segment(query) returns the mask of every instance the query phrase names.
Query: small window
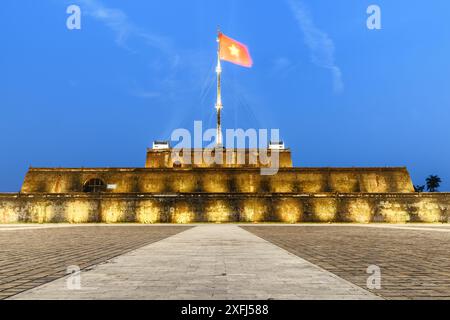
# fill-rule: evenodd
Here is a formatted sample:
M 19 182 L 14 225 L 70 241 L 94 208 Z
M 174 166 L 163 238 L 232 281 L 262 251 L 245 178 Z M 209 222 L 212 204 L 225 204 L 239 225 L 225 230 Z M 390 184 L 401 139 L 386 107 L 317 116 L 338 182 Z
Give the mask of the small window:
M 87 181 L 84 185 L 83 190 L 83 192 L 94 193 L 98 192 L 102 192 L 106 191 L 106 185 L 103 180 L 96 178 L 95 179 L 91 179 Z

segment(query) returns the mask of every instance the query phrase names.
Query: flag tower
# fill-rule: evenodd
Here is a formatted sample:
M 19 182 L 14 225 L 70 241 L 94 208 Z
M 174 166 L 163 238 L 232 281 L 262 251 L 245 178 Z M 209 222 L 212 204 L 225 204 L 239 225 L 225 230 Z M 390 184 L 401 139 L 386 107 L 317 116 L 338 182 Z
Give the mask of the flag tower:
M 217 58 L 216 75 L 217 73 L 217 98 L 215 108 L 216 108 L 217 116 L 217 129 L 216 135 L 217 133 L 216 145 L 218 146 L 222 146 L 223 141 L 222 140 L 221 119 L 221 111 L 223 107 L 222 103 L 221 94 L 221 74 L 222 72 L 220 56 L 220 30 L 218 30 L 217 43 L 218 43 Z
M 232 63 L 238 65 L 249 68 L 252 67 L 253 62 L 248 49 L 245 45 L 233 39 L 226 36 L 218 30 L 217 42 L 218 42 L 216 75 L 217 73 L 217 98 L 215 107 L 217 112 L 217 132 L 216 145 L 221 147 L 223 143 L 221 125 L 221 111 L 223 107 L 222 103 L 221 90 L 221 75 L 222 73 L 221 60 L 227 61 Z

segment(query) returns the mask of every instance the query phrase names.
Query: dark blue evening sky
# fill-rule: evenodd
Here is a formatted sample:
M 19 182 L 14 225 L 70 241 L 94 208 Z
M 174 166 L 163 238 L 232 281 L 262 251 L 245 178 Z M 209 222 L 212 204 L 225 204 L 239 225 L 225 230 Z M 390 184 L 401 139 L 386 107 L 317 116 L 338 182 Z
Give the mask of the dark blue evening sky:
M 444 182 L 442 190 L 450 190 L 450 1 L 388 0 L 270 0 L 166 0 L 138 1 L 110 0 L 3 0 L 0 5 L 0 133 L 0 191 L 18 191 L 29 166 L 42 167 L 143 167 L 146 149 L 154 139 L 168 139 L 173 129 L 182 127 L 192 129 L 194 120 L 204 120 L 204 126 L 214 127 L 214 72 L 217 24 L 228 35 L 248 45 L 254 61 L 254 68 L 248 69 L 224 63 L 224 128 L 279 128 L 282 138 L 293 151 L 295 166 L 407 166 L 416 184 L 423 184 L 427 174 L 439 174 Z M 372 4 L 380 5 L 382 12 L 382 30 L 368 30 L 366 8 Z M 68 30 L 66 9 L 69 4 L 78 4 L 82 9 L 81 30 Z

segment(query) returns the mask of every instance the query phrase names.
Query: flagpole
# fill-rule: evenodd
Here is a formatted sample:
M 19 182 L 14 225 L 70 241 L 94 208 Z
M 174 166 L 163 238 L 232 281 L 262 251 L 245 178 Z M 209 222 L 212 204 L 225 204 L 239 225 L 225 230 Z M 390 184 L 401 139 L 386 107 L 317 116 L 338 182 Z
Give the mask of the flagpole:
M 217 146 L 221 146 L 223 142 L 222 140 L 221 121 L 221 111 L 223 107 L 222 103 L 221 94 L 221 75 L 222 71 L 220 57 L 220 29 L 218 29 L 218 35 L 217 40 L 218 44 L 217 59 L 217 65 L 216 69 L 217 79 L 217 98 L 215 107 L 217 112 L 217 138 L 216 142 Z

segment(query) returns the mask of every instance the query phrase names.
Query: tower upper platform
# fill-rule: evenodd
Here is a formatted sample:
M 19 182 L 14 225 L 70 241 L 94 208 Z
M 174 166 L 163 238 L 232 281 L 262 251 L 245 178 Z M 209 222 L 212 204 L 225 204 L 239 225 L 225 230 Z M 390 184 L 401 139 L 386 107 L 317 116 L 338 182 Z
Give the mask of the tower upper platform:
M 276 149 L 272 148 L 262 149 L 227 149 L 225 148 L 185 149 L 160 148 L 156 147 L 147 149 L 146 168 L 207 168 L 211 167 L 216 168 L 264 168 L 268 167 L 289 168 L 293 167 L 290 149 Z

